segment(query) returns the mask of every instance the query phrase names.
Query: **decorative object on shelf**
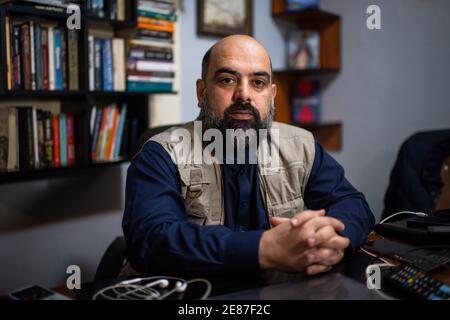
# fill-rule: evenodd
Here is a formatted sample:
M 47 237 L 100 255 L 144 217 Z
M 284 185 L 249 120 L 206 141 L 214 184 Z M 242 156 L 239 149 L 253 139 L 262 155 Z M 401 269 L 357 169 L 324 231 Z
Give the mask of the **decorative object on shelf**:
M 286 11 L 289 11 L 287 12 L 302 10 L 311 8 L 315 8 L 319 7 L 319 0 L 286 0 Z
M 288 39 L 288 67 L 292 69 L 311 69 L 320 67 L 319 61 L 320 55 L 320 37 L 319 32 L 312 30 L 295 30 L 289 32 Z
M 222 37 L 234 34 L 243 34 L 252 35 L 253 30 L 252 25 L 252 15 L 253 5 L 252 0 L 229 0 L 225 1 L 221 0 L 197 0 L 197 7 L 198 12 L 197 19 L 197 33 L 200 35 L 204 35 Z
M 319 81 L 302 79 L 295 83 L 293 91 L 293 122 L 297 124 L 303 124 L 308 123 L 308 124 L 320 122 L 320 85 Z

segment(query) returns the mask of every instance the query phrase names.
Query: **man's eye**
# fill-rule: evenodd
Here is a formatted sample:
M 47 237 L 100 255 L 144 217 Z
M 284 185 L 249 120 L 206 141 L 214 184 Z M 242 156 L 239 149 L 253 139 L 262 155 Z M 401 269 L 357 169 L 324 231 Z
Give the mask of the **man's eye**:
M 263 80 L 257 80 L 259 79 L 255 80 L 254 79 L 254 83 L 256 87 L 264 87 L 266 84 L 267 83 Z
M 234 79 L 230 78 L 224 78 L 220 80 L 220 83 L 225 84 L 230 84 L 234 83 Z

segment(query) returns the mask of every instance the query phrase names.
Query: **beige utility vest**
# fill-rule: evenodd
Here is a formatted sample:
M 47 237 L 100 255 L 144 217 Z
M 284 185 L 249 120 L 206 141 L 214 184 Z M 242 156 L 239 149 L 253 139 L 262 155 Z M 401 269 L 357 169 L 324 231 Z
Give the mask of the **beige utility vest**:
M 268 217 L 291 217 L 305 209 L 303 197 L 313 164 L 315 152 L 314 138 L 311 133 L 303 129 L 285 124 L 274 122 L 272 126 L 271 134 L 277 131 L 279 144 L 277 151 L 280 159 L 275 164 L 259 163 L 261 153 L 258 154 L 258 170 L 260 185 L 260 190 Z M 191 149 L 188 157 L 192 157 L 195 136 L 194 123 L 190 122 L 182 127 L 174 127 L 149 139 L 160 144 L 169 154 L 177 167 L 180 178 L 181 191 L 189 221 L 201 225 L 223 225 L 225 218 L 222 164 L 213 163 L 184 163 L 180 161 L 176 146 L 181 142 L 179 138 L 174 139 L 173 131 L 181 128 L 187 130 L 192 138 Z

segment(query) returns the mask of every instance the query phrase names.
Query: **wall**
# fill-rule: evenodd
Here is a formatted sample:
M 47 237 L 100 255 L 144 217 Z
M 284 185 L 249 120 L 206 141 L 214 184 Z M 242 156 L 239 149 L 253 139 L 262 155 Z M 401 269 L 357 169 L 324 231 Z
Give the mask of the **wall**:
M 365 193 L 373 211 L 378 216 L 382 211 L 384 193 L 387 187 L 390 172 L 400 145 L 408 137 L 416 131 L 446 128 L 450 128 L 450 92 L 448 88 L 448 76 L 450 72 L 450 44 L 448 40 L 450 1 L 444 0 L 425 1 L 421 0 L 321 0 L 323 9 L 342 15 L 342 71 L 327 88 L 323 98 L 325 118 L 329 120 L 343 120 L 344 134 L 344 149 L 334 157 L 346 168 L 349 179 Z M 378 31 L 369 31 L 366 27 L 366 9 L 371 4 L 379 4 L 382 14 L 382 29 Z
M 450 112 L 450 93 L 446 87 L 449 70 L 447 59 L 450 55 L 450 46 L 446 32 L 450 27 L 446 14 L 450 11 L 450 3 L 446 0 L 387 0 L 383 1 L 347 0 L 321 0 L 324 8 L 343 15 L 343 70 L 330 84 L 324 96 L 324 116 L 326 120 L 344 120 L 344 150 L 334 155 L 344 166 L 351 181 L 366 194 L 375 214 L 379 213 L 382 206 L 382 198 L 398 147 L 403 140 L 415 131 L 449 126 Z M 73 263 L 81 265 L 83 281 L 91 281 L 99 260 L 107 246 L 121 231 L 120 224 L 123 207 L 123 193 L 127 165 L 121 167 L 89 172 L 66 179 L 0 185 L 0 294 L 32 282 L 54 287 L 64 282 L 66 266 Z M 182 65 L 181 96 L 183 121 L 191 120 L 198 115 L 195 94 L 195 81 L 200 75 L 200 62 L 203 55 L 216 40 L 196 37 L 194 0 L 185 0 L 181 24 Z M 270 18 L 270 0 L 255 0 L 255 36 L 269 49 L 275 69 L 284 67 L 284 43 L 278 30 Z M 365 10 L 369 3 L 379 3 L 382 8 L 382 30 L 370 32 L 365 27 Z

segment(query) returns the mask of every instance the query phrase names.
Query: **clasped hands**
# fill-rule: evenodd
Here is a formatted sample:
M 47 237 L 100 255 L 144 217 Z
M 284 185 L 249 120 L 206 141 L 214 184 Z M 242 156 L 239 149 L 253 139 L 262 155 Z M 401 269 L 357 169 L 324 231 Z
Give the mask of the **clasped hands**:
M 314 275 L 328 271 L 343 258 L 345 249 L 349 246 L 349 239 L 341 236 L 338 233 L 343 231 L 345 227 L 342 222 L 334 218 L 325 216 L 325 210 L 317 211 L 306 211 L 296 215 L 293 219 L 273 217 L 270 221 L 273 228 L 263 233 L 259 247 L 259 260 L 261 269 L 275 269 L 288 272 L 303 272 L 309 275 Z

